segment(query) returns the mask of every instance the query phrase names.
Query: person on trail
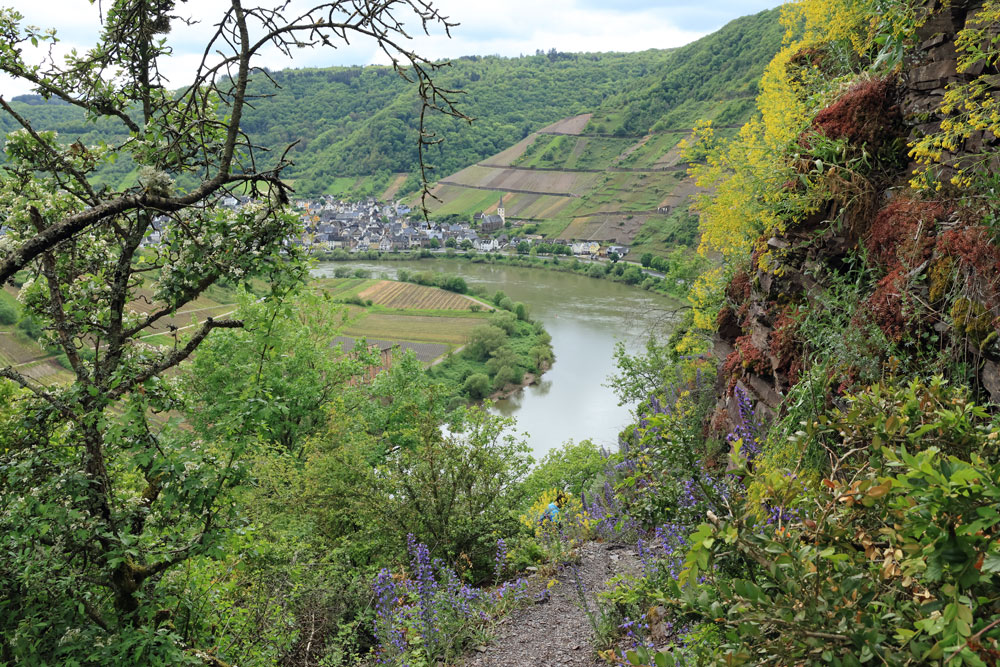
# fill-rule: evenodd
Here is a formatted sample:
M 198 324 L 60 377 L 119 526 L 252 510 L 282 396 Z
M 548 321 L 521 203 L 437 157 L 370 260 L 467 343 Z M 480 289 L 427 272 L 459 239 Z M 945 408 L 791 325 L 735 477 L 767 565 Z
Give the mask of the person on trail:
M 543 512 L 539 520 L 539 524 L 543 525 L 547 523 L 553 523 L 557 520 L 560 510 L 564 505 L 566 501 L 566 495 L 561 491 L 559 491 L 554 501 L 549 503 L 548 507 Z

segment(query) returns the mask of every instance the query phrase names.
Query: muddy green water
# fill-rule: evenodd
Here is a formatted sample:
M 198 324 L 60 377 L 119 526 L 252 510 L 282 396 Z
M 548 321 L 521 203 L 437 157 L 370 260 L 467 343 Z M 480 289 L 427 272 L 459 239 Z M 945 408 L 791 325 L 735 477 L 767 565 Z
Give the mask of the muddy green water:
M 630 422 L 632 405 L 619 406 L 617 396 L 604 384 L 615 371 L 613 351 L 616 342 L 622 340 L 630 350 L 639 351 L 650 333 L 663 337 L 669 334 L 679 302 L 617 283 L 563 272 L 439 259 L 407 262 L 348 262 L 349 267 L 370 270 L 373 277 L 395 278 L 397 270 L 442 272 L 462 276 L 470 286 L 483 286 L 491 292 L 501 290 L 513 299 L 527 304 L 533 317 L 542 321 L 551 335 L 556 362 L 538 383 L 495 405 L 499 413 L 517 418 L 518 430 L 528 433 L 527 439 L 537 458 L 569 439 L 576 441 L 588 438 L 612 450 L 616 447 L 618 432 Z M 344 263 L 320 264 L 313 273 L 322 276 L 332 276 L 334 269 Z

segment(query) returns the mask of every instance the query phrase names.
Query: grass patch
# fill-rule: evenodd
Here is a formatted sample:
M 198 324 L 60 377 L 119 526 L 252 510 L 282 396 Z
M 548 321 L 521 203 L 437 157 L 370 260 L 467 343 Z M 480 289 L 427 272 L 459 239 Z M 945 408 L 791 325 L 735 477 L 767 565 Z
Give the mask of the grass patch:
M 473 329 L 482 324 L 482 318 L 474 317 L 439 317 L 423 315 L 395 314 L 370 312 L 366 317 L 351 323 L 344 329 L 344 335 L 350 336 L 419 342 L 441 343 L 453 345 L 463 345 Z
M 657 209 L 662 201 L 677 187 L 677 180 L 669 173 L 660 173 L 640 174 L 623 172 L 617 173 L 612 172 L 604 175 L 602 183 L 592 192 L 585 196 L 578 210 L 582 212 L 595 210 L 650 211 Z
M 494 210 L 489 212 L 494 212 L 501 193 L 457 186 L 445 185 L 435 194 L 445 202 L 439 205 L 432 201 L 428 202 L 432 209 L 431 219 L 438 219 L 451 215 L 459 215 L 471 217 L 475 212 L 486 211 L 492 206 Z M 414 203 L 419 206 L 419 197 Z
M 364 180 L 356 177 L 337 177 L 332 179 L 322 193 L 344 198 L 350 198 L 356 189 L 355 185 Z
M 651 216 L 643 226 L 635 238 L 632 247 L 632 254 L 637 257 L 646 252 L 665 257 L 675 248 L 679 246 L 694 248 L 697 244 L 698 238 L 698 217 L 685 208 L 681 207 L 671 212 L 669 216 Z
M 331 296 L 340 297 L 352 296 L 357 295 L 359 291 L 365 288 L 376 281 L 370 279 L 358 278 L 325 278 L 317 281 L 320 287 Z
M 578 139 L 576 137 L 568 136 L 539 135 L 525 150 L 519 158 L 515 161 L 514 165 L 524 167 L 538 167 L 549 168 L 563 166 L 570 157 L 576 147 Z
M 562 233 L 566 230 L 571 221 L 570 219 L 553 219 L 536 223 L 537 233 L 548 239 L 554 239 L 559 238 Z
M 655 135 L 634 151 L 626 158 L 621 161 L 620 166 L 631 168 L 651 168 L 661 161 L 667 153 L 674 149 L 681 139 L 685 137 L 685 133 L 663 133 Z

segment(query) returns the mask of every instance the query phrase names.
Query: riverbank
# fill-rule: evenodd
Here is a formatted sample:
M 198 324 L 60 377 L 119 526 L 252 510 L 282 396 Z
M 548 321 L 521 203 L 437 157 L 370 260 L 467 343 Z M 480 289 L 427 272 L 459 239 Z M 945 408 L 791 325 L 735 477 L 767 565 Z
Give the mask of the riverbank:
M 554 360 L 551 337 L 542 324 L 530 317 L 527 306 L 521 302 L 514 302 L 501 291 L 496 291 L 490 301 L 494 310 L 482 325 L 476 327 L 469 335 L 467 343 L 462 348 L 428 369 L 429 376 L 450 385 L 465 400 L 478 401 L 488 398 L 505 398 L 536 382 L 543 373 L 550 368 Z
M 557 255 L 503 253 L 499 252 L 481 253 L 474 250 L 462 251 L 450 248 L 443 251 L 420 250 L 397 252 L 368 251 L 352 253 L 340 250 L 316 255 L 321 261 L 342 262 L 375 261 L 396 262 L 434 260 L 461 260 L 479 264 L 496 264 L 574 273 L 592 278 L 609 280 L 666 296 L 677 298 L 685 297 L 694 279 L 704 268 L 705 260 L 684 248 L 679 248 L 666 263 L 666 271 L 657 271 L 644 267 L 640 264 L 623 260 L 587 259 Z
M 629 353 L 641 353 L 650 335 L 662 340 L 669 336 L 680 311 L 688 305 L 683 301 L 609 280 L 596 280 L 577 273 L 517 267 L 502 263 L 474 263 L 459 257 L 450 261 L 442 256 L 434 262 L 411 261 L 338 263 L 322 264 L 313 269 L 318 277 L 331 277 L 334 271 L 364 271 L 366 276 L 394 279 L 402 272 L 411 274 L 432 271 L 463 277 L 471 293 L 492 295 L 499 289 L 514 302 L 524 302 L 532 318 L 540 321 L 551 338 L 552 351 L 557 361 L 537 382 L 496 401 L 492 410 L 518 420 L 518 429 L 528 433 L 527 439 L 537 459 L 570 438 L 576 441 L 587 439 L 610 449 L 616 446 L 619 431 L 631 420 L 631 404 L 621 404 L 606 382 L 615 371 L 616 344 L 622 343 Z M 573 415 L 573 419 L 557 419 L 553 415 Z
M 495 392 L 487 398 L 493 401 L 509 399 L 519 392 L 529 387 L 537 385 L 543 374 L 551 368 L 551 364 L 547 363 L 540 364 L 539 374 L 529 373 L 525 374 L 520 384 L 510 384 Z

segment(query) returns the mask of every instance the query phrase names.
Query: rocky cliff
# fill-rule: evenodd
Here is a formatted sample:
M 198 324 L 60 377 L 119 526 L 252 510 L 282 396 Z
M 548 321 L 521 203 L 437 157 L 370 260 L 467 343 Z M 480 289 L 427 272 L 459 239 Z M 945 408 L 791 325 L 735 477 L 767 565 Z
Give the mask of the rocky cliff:
M 783 413 L 783 401 L 811 364 L 824 356 L 799 330 L 806 313 L 831 304 L 820 305 L 834 283 L 864 264 L 868 296 L 851 317 L 859 332 L 872 325 L 885 345 L 885 363 L 896 349 L 949 363 L 962 370 L 984 399 L 1000 404 L 1000 350 L 996 344 L 1000 309 L 1000 254 L 984 208 L 958 190 L 918 196 L 906 186 L 916 167 L 909 159 L 907 145 L 929 133 L 937 132 L 948 117 L 941 108 L 947 86 L 977 77 L 989 84 L 988 94 L 1000 99 L 1000 73 L 984 71 L 983 63 L 962 71 L 955 40 L 961 30 L 974 22 L 983 2 L 931 0 L 924 5 L 930 16 L 918 31 L 918 52 L 891 76 L 858 82 L 816 116 L 810 131 L 860 147 L 873 157 L 875 168 L 857 179 L 830 170 L 829 177 L 839 179 L 832 197 L 807 216 L 790 222 L 783 232 L 759 240 L 749 267 L 736 273 L 730 281 L 714 339 L 714 353 L 721 365 L 717 389 L 720 397 L 710 428 L 718 434 L 732 432 L 740 420 L 737 394 L 742 392 L 755 402 L 759 416 L 768 420 Z M 943 178 L 969 160 L 982 160 L 999 141 L 990 131 L 978 131 L 942 157 Z M 842 366 L 828 369 L 830 400 L 851 389 L 870 369 Z M 805 171 L 809 167 L 810 136 L 800 137 Z M 990 170 L 1000 167 L 994 154 Z

